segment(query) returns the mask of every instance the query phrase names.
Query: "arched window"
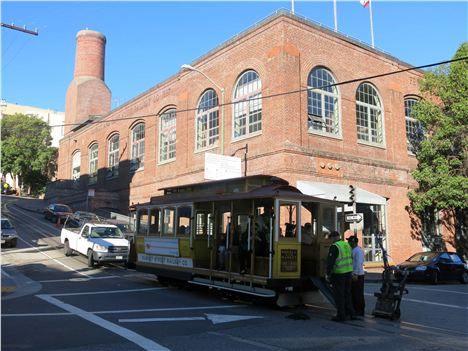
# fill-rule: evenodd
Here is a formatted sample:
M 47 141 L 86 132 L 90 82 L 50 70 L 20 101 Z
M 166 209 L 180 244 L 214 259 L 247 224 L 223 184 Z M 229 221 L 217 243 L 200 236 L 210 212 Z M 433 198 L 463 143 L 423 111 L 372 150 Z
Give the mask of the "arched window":
M 376 89 L 370 83 L 362 83 L 358 88 L 356 95 L 356 114 L 357 136 L 358 140 L 373 144 L 383 145 L 384 141 L 383 132 L 383 111 L 380 99 Z
M 98 168 L 98 145 L 96 142 L 95 144 L 91 145 L 89 149 L 89 184 L 93 184 L 97 182 Z
M 176 109 L 169 109 L 161 115 L 160 120 L 159 148 L 159 162 L 165 162 L 173 160 L 176 158 Z
M 333 135 L 340 135 L 339 101 L 339 95 L 337 87 L 333 85 L 335 81 L 332 75 L 327 69 L 320 67 L 316 67 L 310 72 L 308 79 L 308 126 L 309 132 L 315 132 Z
M 408 152 L 414 154 L 417 150 L 421 141 L 423 140 L 424 136 L 424 130 L 420 122 L 416 120 L 416 119 L 412 117 L 412 109 L 414 105 L 419 101 L 415 98 L 407 98 L 404 100 L 405 116 L 406 130 L 407 144 L 407 148 Z
M 131 146 L 131 153 L 130 170 L 135 171 L 144 168 L 144 163 L 145 141 L 145 127 L 144 123 L 139 123 L 132 129 Z
M 80 151 L 78 151 L 74 153 L 72 157 L 72 180 L 75 182 L 79 182 L 80 176 L 80 169 L 81 155 Z
M 119 134 L 114 134 L 108 141 L 108 168 L 106 176 L 108 178 L 118 177 L 119 159 L 119 143 L 120 141 Z
M 233 112 L 234 116 L 233 123 L 233 138 L 235 139 L 250 135 L 262 131 L 262 105 L 261 82 L 259 75 L 254 70 L 249 70 L 242 74 L 236 85 L 234 93 L 234 101 Z
M 208 89 L 202 96 L 199 102 L 196 117 L 196 150 L 202 150 L 217 145 L 219 137 L 219 112 L 218 97 L 216 93 L 213 89 Z

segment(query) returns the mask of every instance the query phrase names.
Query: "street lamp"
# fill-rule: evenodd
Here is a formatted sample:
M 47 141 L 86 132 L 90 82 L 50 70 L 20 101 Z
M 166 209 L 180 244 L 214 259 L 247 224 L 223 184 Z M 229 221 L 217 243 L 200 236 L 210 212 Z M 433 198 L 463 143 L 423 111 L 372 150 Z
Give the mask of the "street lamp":
M 215 87 L 221 91 L 221 139 L 220 144 L 221 142 L 220 148 L 221 154 L 224 155 L 224 100 L 225 90 L 217 84 L 208 76 L 203 72 L 192 66 L 187 64 L 183 64 L 180 69 L 192 70 L 190 71 L 195 71 L 201 74 L 211 82 Z

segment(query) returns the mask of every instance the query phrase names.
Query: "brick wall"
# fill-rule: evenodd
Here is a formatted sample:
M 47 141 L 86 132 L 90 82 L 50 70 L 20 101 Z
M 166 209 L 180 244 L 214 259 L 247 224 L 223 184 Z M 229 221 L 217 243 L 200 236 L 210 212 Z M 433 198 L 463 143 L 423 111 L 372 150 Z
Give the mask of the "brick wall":
M 388 213 L 390 252 L 396 262 L 421 249 L 421 243 L 410 238 L 410 221 L 404 207 L 409 204 L 405 193 L 414 185 L 408 172 L 417 164 L 415 158 L 407 154 L 405 129 L 404 98 L 406 94 L 418 94 L 417 82 L 422 76 L 421 72 L 413 71 L 370 80 L 379 92 L 383 104 L 385 139 L 384 147 L 370 146 L 357 142 L 355 96 L 359 82 L 339 86 L 341 123 L 342 132 L 340 137 L 326 137 L 309 133 L 307 126 L 307 92 L 267 97 L 276 94 L 306 89 L 309 71 L 318 65 L 326 67 L 338 82 L 394 71 L 408 67 L 397 60 L 285 15 L 279 15 L 196 61 L 193 65 L 225 89 L 225 134 L 224 153 L 228 155 L 248 143 L 248 174 L 271 174 L 285 178 L 294 186 L 299 179 L 341 184 L 353 184 L 388 198 Z M 122 210 L 130 203 L 145 202 L 158 193 L 158 188 L 202 181 L 204 169 L 204 152 L 195 152 L 195 108 L 203 92 L 208 88 L 215 89 L 221 102 L 221 92 L 199 73 L 192 71 L 181 71 L 100 119 L 103 123 L 91 125 L 69 134 L 61 142 L 59 161 L 59 178 L 71 179 L 71 156 L 74 151 L 81 150 L 81 175 L 88 173 L 88 148 L 93 141 L 99 142 L 99 169 L 107 167 L 107 138 L 117 131 L 120 136 L 120 178 L 108 181 L 101 175 L 95 188 L 119 193 L 121 199 L 127 197 L 129 202 L 122 202 Z M 257 136 L 236 141 L 232 141 L 232 98 L 237 80 L 246 69 L 254 69 L 261 77 L 263 101 L 262 133 Z M 177 126 L 176 161 L 158 164 L 159 117 L 141 117 L 161 113 L 170 107 L 177 107 Z M 145 122 L 145 169 L 134 173 L 127 171 L 131 148 L 130 142 L 131 128 L 140 121 Z M 216 147 L 208 152 L 219 153 L 220 149 Z M 242 151 L 235 156 L 243 157 Z

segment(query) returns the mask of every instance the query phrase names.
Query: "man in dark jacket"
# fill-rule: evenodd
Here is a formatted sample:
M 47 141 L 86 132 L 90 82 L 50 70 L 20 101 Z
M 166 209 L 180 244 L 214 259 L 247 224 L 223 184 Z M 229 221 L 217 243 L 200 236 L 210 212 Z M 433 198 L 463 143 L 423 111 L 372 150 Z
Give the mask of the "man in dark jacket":
M 337 315 L 332 318 L 332 321 L 345 322 L 347 314 L 352 320 L 357 319 L 352 305 L 351 290 L 352 270 L 353 272 L 352 259 L 352 251 L 350 246 L 346 241 L 342 240 L 339 233 L 335 231 L 332 231 L 329 236 L 332 240 L 332 244 L 329 249 L 327 260 L 327 275 L 330 279 L 337 310 Z

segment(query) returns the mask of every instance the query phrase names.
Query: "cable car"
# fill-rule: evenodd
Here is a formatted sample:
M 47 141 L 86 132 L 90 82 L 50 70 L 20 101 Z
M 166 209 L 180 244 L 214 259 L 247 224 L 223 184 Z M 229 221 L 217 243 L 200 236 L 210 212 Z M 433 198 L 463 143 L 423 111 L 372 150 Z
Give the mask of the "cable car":
M 136 250 L 136 270 L 157 275 L 160 281 L 175 279 L 195 284 L 267 298 L 273 298 L 279 306 L 316 302 L 324 299 L 317 291 L 321 288 L 327 297 L 328 292 L 319 279 L 325 276 L 326 258 L 330 244 L 327 234 L 333 230 L 339 230 L 343 220 L 339 218 L 341 203 L 305 195 L 282 178 L 266 175 L 255 175 L 238 178 L 213 181 L 163 188 L 163 195 L 152 197 L 149 203 L 136 205 L 135 251 Z

